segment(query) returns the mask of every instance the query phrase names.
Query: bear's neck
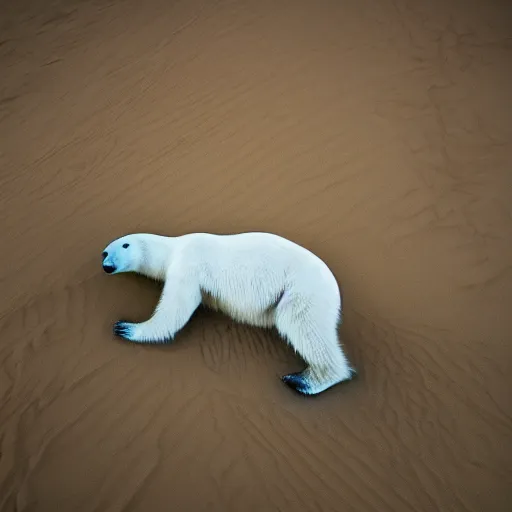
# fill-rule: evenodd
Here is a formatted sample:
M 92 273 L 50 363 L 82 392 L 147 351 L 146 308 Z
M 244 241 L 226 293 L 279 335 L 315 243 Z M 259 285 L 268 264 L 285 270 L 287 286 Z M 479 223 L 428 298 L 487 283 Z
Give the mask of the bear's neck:
M 173 238 L 158 235 L 146 234 L 140 234 L 139 236 L 142 248 L 143 256 L 141 265 L 139 269 L 139 273 L 147 277 L 161 281 L 164 280 L 171 261 L 173 249 Z

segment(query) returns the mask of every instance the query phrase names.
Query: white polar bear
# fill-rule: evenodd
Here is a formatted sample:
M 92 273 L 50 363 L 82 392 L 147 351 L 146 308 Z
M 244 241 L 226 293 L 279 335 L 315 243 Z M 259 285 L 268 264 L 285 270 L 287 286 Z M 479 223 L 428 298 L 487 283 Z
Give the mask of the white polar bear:
M 160 281 L 165 281 L 160 300 L 151 318 L 141 323 L 117 322 L 114 327 L 115 334 L 133 342 L 146 343 L 160 343 L 172 340 L 177 332 L 186 324 L 200 304 L 225 313 L 237 321 L 260 327 L 275 327 L 308 365 L 302 372 L 286 375 L 281 378 L 288 386 L 305 395 L 317 394 L 343 381 L 349 380 L 357 373 L 349 364 L 338 340 L 337 329 L 342 313 L 341 295 L 335 278 L 324 262 L 305 248 L 275 234 L 254 232 L 229 235 L 217 235 L 206 233 L 196 233 L 175 237 L 169 237 L 144 233 L 127 235 L 111 242 L 103 252 L 103 269 L 109 274 L 135 272 Z

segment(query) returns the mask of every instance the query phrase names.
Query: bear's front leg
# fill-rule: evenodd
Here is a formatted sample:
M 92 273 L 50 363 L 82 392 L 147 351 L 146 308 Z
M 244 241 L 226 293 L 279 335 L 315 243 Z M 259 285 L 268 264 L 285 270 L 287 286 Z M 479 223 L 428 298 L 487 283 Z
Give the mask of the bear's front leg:
M 141 323 L 132 323 L 124 321 L 115 322 L 113 330 L 115 335 L 130 341 L 140 343 L 164 343 L 172 340 L 177 332 L 186 324 L 201 302 L 201 292 L 196 280 L 190 277 L 183 277 L 167 276 L 160 300 L 151 318 Z

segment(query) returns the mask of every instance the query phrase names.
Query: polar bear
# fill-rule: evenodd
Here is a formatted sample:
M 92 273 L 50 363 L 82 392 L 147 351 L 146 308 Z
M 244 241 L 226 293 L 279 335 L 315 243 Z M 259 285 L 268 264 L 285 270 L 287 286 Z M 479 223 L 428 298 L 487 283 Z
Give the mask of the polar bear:
M 104 271 L 109 274 L 135 272 L 164 283 L 160 300 L 152 316 L 142 323 L 116 322 L 114 326 L 115 335 L 136 343 L 161 343 L 171 341 L 189 320 L 200 304 L 226 314 L 236 321 L 264 328 L 275 327 L 307 364 L 303 371 L 282 376 L 282 382 L 303 395 L 315 395 L 337 384 L 351 379 L 357 372 L 349 363 L 338 340 L 337 329 L 342 313 L 342 299 L 335 277 L 323 261 L 304 247 L 275 234 L 258 232 L 225 235 L 195 233 L 174 237 L 144 233 L 130 234 L 112 241 L 104 250 L 102 256 Z

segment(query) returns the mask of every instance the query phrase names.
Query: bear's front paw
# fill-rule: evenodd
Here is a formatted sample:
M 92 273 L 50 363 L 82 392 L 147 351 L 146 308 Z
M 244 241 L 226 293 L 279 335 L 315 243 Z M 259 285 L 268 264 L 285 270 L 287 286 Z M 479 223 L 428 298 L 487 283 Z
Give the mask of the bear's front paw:
M 131 323 L 122 321 L 119 321 L 114 324 L 113 331 L 115 335 L 123 338 L 130 341 L 135 341 L 135 325 Z

